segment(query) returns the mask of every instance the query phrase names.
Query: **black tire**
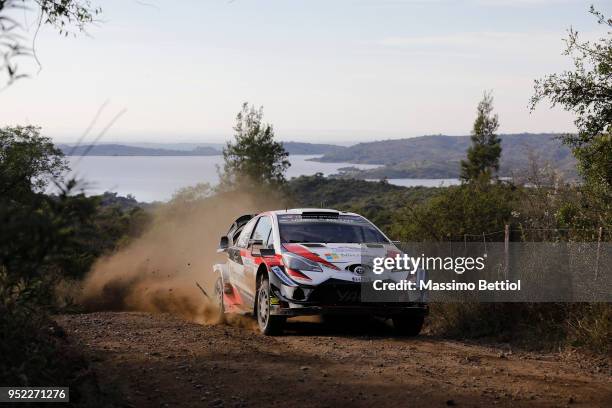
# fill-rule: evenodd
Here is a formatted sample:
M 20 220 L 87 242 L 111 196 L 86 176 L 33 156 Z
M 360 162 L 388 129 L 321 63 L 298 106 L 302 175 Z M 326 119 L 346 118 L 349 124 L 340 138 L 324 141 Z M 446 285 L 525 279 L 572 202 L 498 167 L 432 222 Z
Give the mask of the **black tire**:
M 270 314 L 270 293 L 271 293 L 269 281 L 267 276 L 262 276 L 259 282 L 256 299 L 255 312 L 256 317 L 260 331 L 265 335 L 277 335 L 282 334 L 284 325 L 286 318 L 283 316 L 275 316 Z
M 225 319 L 225 311 L 223 295 L 223 282 L 221 277 L 219 277 L 215 284 L 214 294 L 217 311 L 216 309 L 217 317 L 219 322 L 223 322 Z
M 423 326 L 424 320 L 424 315 L 399 315 L 392 318 L 395 331 L 398 335 L 404 336 L 411 337 L 417 336 L 421 331 Z

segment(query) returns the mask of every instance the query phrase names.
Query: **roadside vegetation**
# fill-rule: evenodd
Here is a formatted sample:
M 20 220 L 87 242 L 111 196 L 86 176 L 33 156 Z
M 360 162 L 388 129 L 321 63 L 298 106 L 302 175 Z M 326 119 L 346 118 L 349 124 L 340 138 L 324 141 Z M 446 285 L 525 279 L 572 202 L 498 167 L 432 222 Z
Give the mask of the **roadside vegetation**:
M 69 287 L 84 276 L 96 258 L 103 254 L 114 250 L 130 237 L 138 235 L 147 218 L 146 212 L 139 206 L 131 206 L 111 195 L 87 197 L 75 193 L 76 181 L 63 179 L 67 169 L 67 163 L 62 154 L 49 139 L 40 135 L 38 127 L 21 127 L 0 128 L 0 241 L 0 356 L 0 383 L 16 385 L 57 385 L 57 379 L 71 372 L 61 369 L 72 362 L 61 360 L 61 334 L 50 319 L 52 313 L 78 310 L 78 305 L 74 304 Z M 48 187 L 56 190 L 56 194 L 46 194 Z

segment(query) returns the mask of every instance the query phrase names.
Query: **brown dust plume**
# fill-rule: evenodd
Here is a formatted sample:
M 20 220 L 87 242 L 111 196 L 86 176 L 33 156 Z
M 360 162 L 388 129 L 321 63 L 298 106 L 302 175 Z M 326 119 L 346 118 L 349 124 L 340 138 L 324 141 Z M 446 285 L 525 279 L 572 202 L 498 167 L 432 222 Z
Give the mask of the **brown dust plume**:
M 141 237 L 135 240 L 122 250 L 98 260 L 84 281 L 81 302 L 87 310 L 123 310 L 171 313 L 199 323 L 211 323 L 216 317 L 214 302 L 208 300 L 197 286 L 197 281 L 212 298 L 215 279 L 212 264 L 225 262 L 225 254 L 216 254 L 220 236 L 226 233 L 232 222 L 239 216 L 284 207 L 277 195 L 234 192 L 225 192 L 194 200 L 183 200 L 176 198 L 156 209 L 151 223 Z

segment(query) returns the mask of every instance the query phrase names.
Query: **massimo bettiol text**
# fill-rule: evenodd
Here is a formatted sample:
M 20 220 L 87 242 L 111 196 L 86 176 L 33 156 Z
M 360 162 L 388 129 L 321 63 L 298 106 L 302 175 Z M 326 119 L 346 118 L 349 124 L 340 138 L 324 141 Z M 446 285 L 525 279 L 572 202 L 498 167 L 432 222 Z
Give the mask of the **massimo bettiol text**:
M 481 271 L 485 268 L 486 254 L 479 257 L 436 257 L 422 255 L 416 257 L 405 254 L 397 254 L 391 257 L 376 257 L 372 259 L 372 273 L 379 276 L 387 272 L 407 272 L 412 278 L 403 279 L 398 281 L 386 281 L 382 279 L 373 279 L 372 284 L 373 289 L 377 291 L 420 291 L 424 290 L 441 291 L 521 291 L 521 281 L 512 282 L 508 280 L 489 281 L 481 279 L 476 282 L 458 282 L 454 279 L 448 282 L 436 282 L 429 279 L 414 279 L 419 271 L 426 270 L 448 271 L 460 275 L 470 271 Z

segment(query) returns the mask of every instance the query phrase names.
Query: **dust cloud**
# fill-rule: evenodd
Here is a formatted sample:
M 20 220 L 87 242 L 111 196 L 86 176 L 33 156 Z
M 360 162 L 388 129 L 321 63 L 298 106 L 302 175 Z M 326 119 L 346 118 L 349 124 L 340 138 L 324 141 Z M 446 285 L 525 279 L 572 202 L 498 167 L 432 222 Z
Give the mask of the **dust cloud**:
M 205 198 L 184 200 L 177 196 L 170 202 L 162 205 L 154 211 L 152 222 L 141 236 L 119 251 L 98 260 L 84 280 L 80 302 L 88 311 L 111 310 L 145 311 L 157 313 L 171 313 L 199 323 L 215 323 L 218 319 L 213 290 L 216 279 L 212 269 L 213 264 L 225 262 L 225 254 L 216 254 L 220 236 L 226 233 L 232 222 L 241 215 L 257 213 L 266 210 L 284 208 L 278 195 L 237 192 L 217 193 Z M 202 286 L 210 299 L 197 287 L 196 282 Z M 245 325 L 241 319 L 235 319 L 234 324 Z

